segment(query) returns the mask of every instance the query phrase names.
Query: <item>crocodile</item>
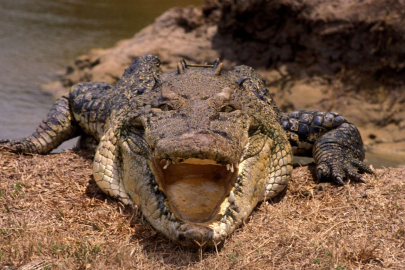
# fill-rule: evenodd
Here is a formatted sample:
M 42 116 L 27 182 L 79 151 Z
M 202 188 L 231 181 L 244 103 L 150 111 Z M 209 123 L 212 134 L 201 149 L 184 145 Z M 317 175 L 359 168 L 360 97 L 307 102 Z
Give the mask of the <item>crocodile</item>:
M 87 82 L 74 85 L 69 93 L 57 100 L 46 117 L 33 134 L 24 139 L 14 140 L 2 139 L 0 144 L 18 152 L 44 154 L 49 153 L 64 141 L 79 136 L 78 146 L 85 147 L 91 145 L 96 146 L 93 167 L 94 179 L 102 191 L 130 206 L 138 206 L 147 221 L 158 231 L 170 239 L 186 246 L 213 246 L 220 243 L 245 221 L 258 203 L 272 198 L 287 188 L 293 167 L 293 155 L 312 156 L 316 164 L 318 180 L 329 179 L 341 185 L 349 179 L 355 182 L 365 182 L 361 173 L 374 173 L 371 169 L 362 162 L 365 156 L 362 139 L 357 128 L 344 117 L 336 113 L 313 110 L 299 110 L 285 114 L 279 110 L 265 86 L 264 82 L 252 67 L 238 66 L 227 72 L 223 70 L 223 65 L 218 59 L 211 65 L 190 65 L 183 60 L 178 63 L 177 70 L 165 72 L 161 70 L 159 56 L 148 54 L 134 60 L 114 86 L 103 82 Z

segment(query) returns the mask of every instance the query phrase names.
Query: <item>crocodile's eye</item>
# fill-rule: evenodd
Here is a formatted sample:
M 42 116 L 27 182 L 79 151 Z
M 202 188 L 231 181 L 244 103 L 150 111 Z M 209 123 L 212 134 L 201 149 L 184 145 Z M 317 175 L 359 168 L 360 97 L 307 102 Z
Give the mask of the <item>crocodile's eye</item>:
M 157 107 L 163 111 L 167 111 L 174 110 L 173 106 L 169 105 L 171 104 L 164 103 L 162 104 L 161 104 Z
M 257 134 L 261 132 L 260 129 L 261 131 L 261 125 L 257 120 L 253 118 L 252 120 L 251 118 L 251 122 L 249 126 L 249 131 L 248 129 L 249 136 L 252 136 Z
M 144 133 L 145 129 L 145 128 L 140 118 L 131 118 L 128 123 L 127 130 L 129 130 L 133 132 L 133 133 L 142 134 Z
M 236 109 L 233 105 L 227 104 L 229 105 L 222 106 L 220 110 L 220 112 L 222 112 L 229 113 L 235 111 Z

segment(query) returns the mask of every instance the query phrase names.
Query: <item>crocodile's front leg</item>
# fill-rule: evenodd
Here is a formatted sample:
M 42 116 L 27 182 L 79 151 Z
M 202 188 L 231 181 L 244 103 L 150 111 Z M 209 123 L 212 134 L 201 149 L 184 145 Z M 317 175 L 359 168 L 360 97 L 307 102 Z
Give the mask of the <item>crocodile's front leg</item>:
M 77 125 L 73 124 L 73 116 L 69 106 L 69 99 L 67 96 L 63 96 L 54 104 L 47 116 L 33 134 L 23 139 L 10 140 L 6 139 L 0 140 L 0 144 L 9 147 L 18 152 L 23 153 L 31 153 L 44 154 L 48 153 L 57 147 L 63 142 L 78 135 L 80 131 Z
M 89 141 L 96 143 L 103 134 L 104 130 L 104 126 L 109 113 L 110 103 L 109 103 L 112 98 L 110 91 L 112 85 L 102 82 L 93 82 L 89 83 L 81 83 L 72 87 L 72 91 L 67 95 L 60 98 L 52 107 L 48 114 L 33 134 L 23 139 L 12 140 L 6 139 L 0 140 L 0 144 L 11 148 L 15 151 L 23 153 L 30 153 L 45 154 L 50 152 L 65 141 L 80 135 L 82 135 L 81 145 Z
M 283 114 L 281 122 L 284 129 L 286 131 L 293 150 L 294 155 L 309 156 L 313 157 L 317 166 L 318 181 L 324 178 L 332 179 L 340 184 L 344 184 L 343 179 L 349 178 L 355 181 L 364 182 L 359 172 L 363 172 L 374 173 L 371 169 L 362 162 L 365 156 L 362 140 L 358 129 L 345 118 L 336 113 L 302 110 L 298 110 L 293 112 Z

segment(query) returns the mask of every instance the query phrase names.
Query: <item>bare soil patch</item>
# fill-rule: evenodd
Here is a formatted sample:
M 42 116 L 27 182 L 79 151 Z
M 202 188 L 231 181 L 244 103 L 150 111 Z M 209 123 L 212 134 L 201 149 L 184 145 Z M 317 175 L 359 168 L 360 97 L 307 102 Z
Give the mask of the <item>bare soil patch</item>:
M 119 202 L 104 195 L 94 182 L 92 175 L 92 154 L 81 151 L 67 151 L 60 154 L 44 155 L 19 155 L 0 150 L 0 269 L 7 269 L 85 269 L 326 269 L 405 269 L 405 169 L 390 168 L 377 170 L 377 177 L 366 175 L 367 184 L 351 183 L 342 187 L 329 183 L 314 183 L 314 166 L 299 167 L 294 170 L 292 180 L 286 193 L 275 201 L 261 204 L 241 228 L 236 231 L 218 250 L 190 250 L 179 246 L 159 234 L 144 220 L 140 211 L 126 207 Z

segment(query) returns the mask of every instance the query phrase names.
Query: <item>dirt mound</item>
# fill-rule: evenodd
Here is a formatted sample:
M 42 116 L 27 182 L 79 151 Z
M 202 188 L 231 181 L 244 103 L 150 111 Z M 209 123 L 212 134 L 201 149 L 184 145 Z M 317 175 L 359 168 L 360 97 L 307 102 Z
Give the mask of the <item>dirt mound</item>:
M 214 36 L 213 45 L 224 58 L 256 67 L 260 66 L 268 67 L 277 62 L 294 62 L 308 67 L 318 64 L 328 69 L 317 72 L 334 74 L 343 68 L 352 68 L 356 70 L 380 76 L 394 77 L 404 82 L 405 60 L 405 48 L 401 46 L 405 41 L 404 34 L 404 4 L 397 1 L 368 0 L 364 1 L 342 0 L 335 1 L 315 0 L 307 0 L 303 1 L 287 0 L 268 1 L 258 0 L 236 1 L 222 0 L 219 5 L 221 12 L 221 17 L 218 23 L 218 33 Z
M 220 250 L 191 250 L 178 246 L 156 232 L 143 218 L 139 210 L 125 207 L 119 202 L 104 195 L 94 182 L 91 169 L 92 155 L 85 152 L 68 151 L 60 154 L 42 156 L 36 155 L 17 155 L 1 150 L 0 158 L 0 269 L 33 269 L 35 265 L 47 269 L 264 269 L 326 269 L 358 269 L 405 269 L 405 197 L 405 169 L 391 169 L 377 170 L 377 177 L 365 176 L 369 184 L 349 184 L 342 187 L 327 183 L 314 184 L 314 167 L 295 168 L 293 178 L 285 195 L 272 202 L 262 204 L 254 212 L 249 220 L 229 238 Z

